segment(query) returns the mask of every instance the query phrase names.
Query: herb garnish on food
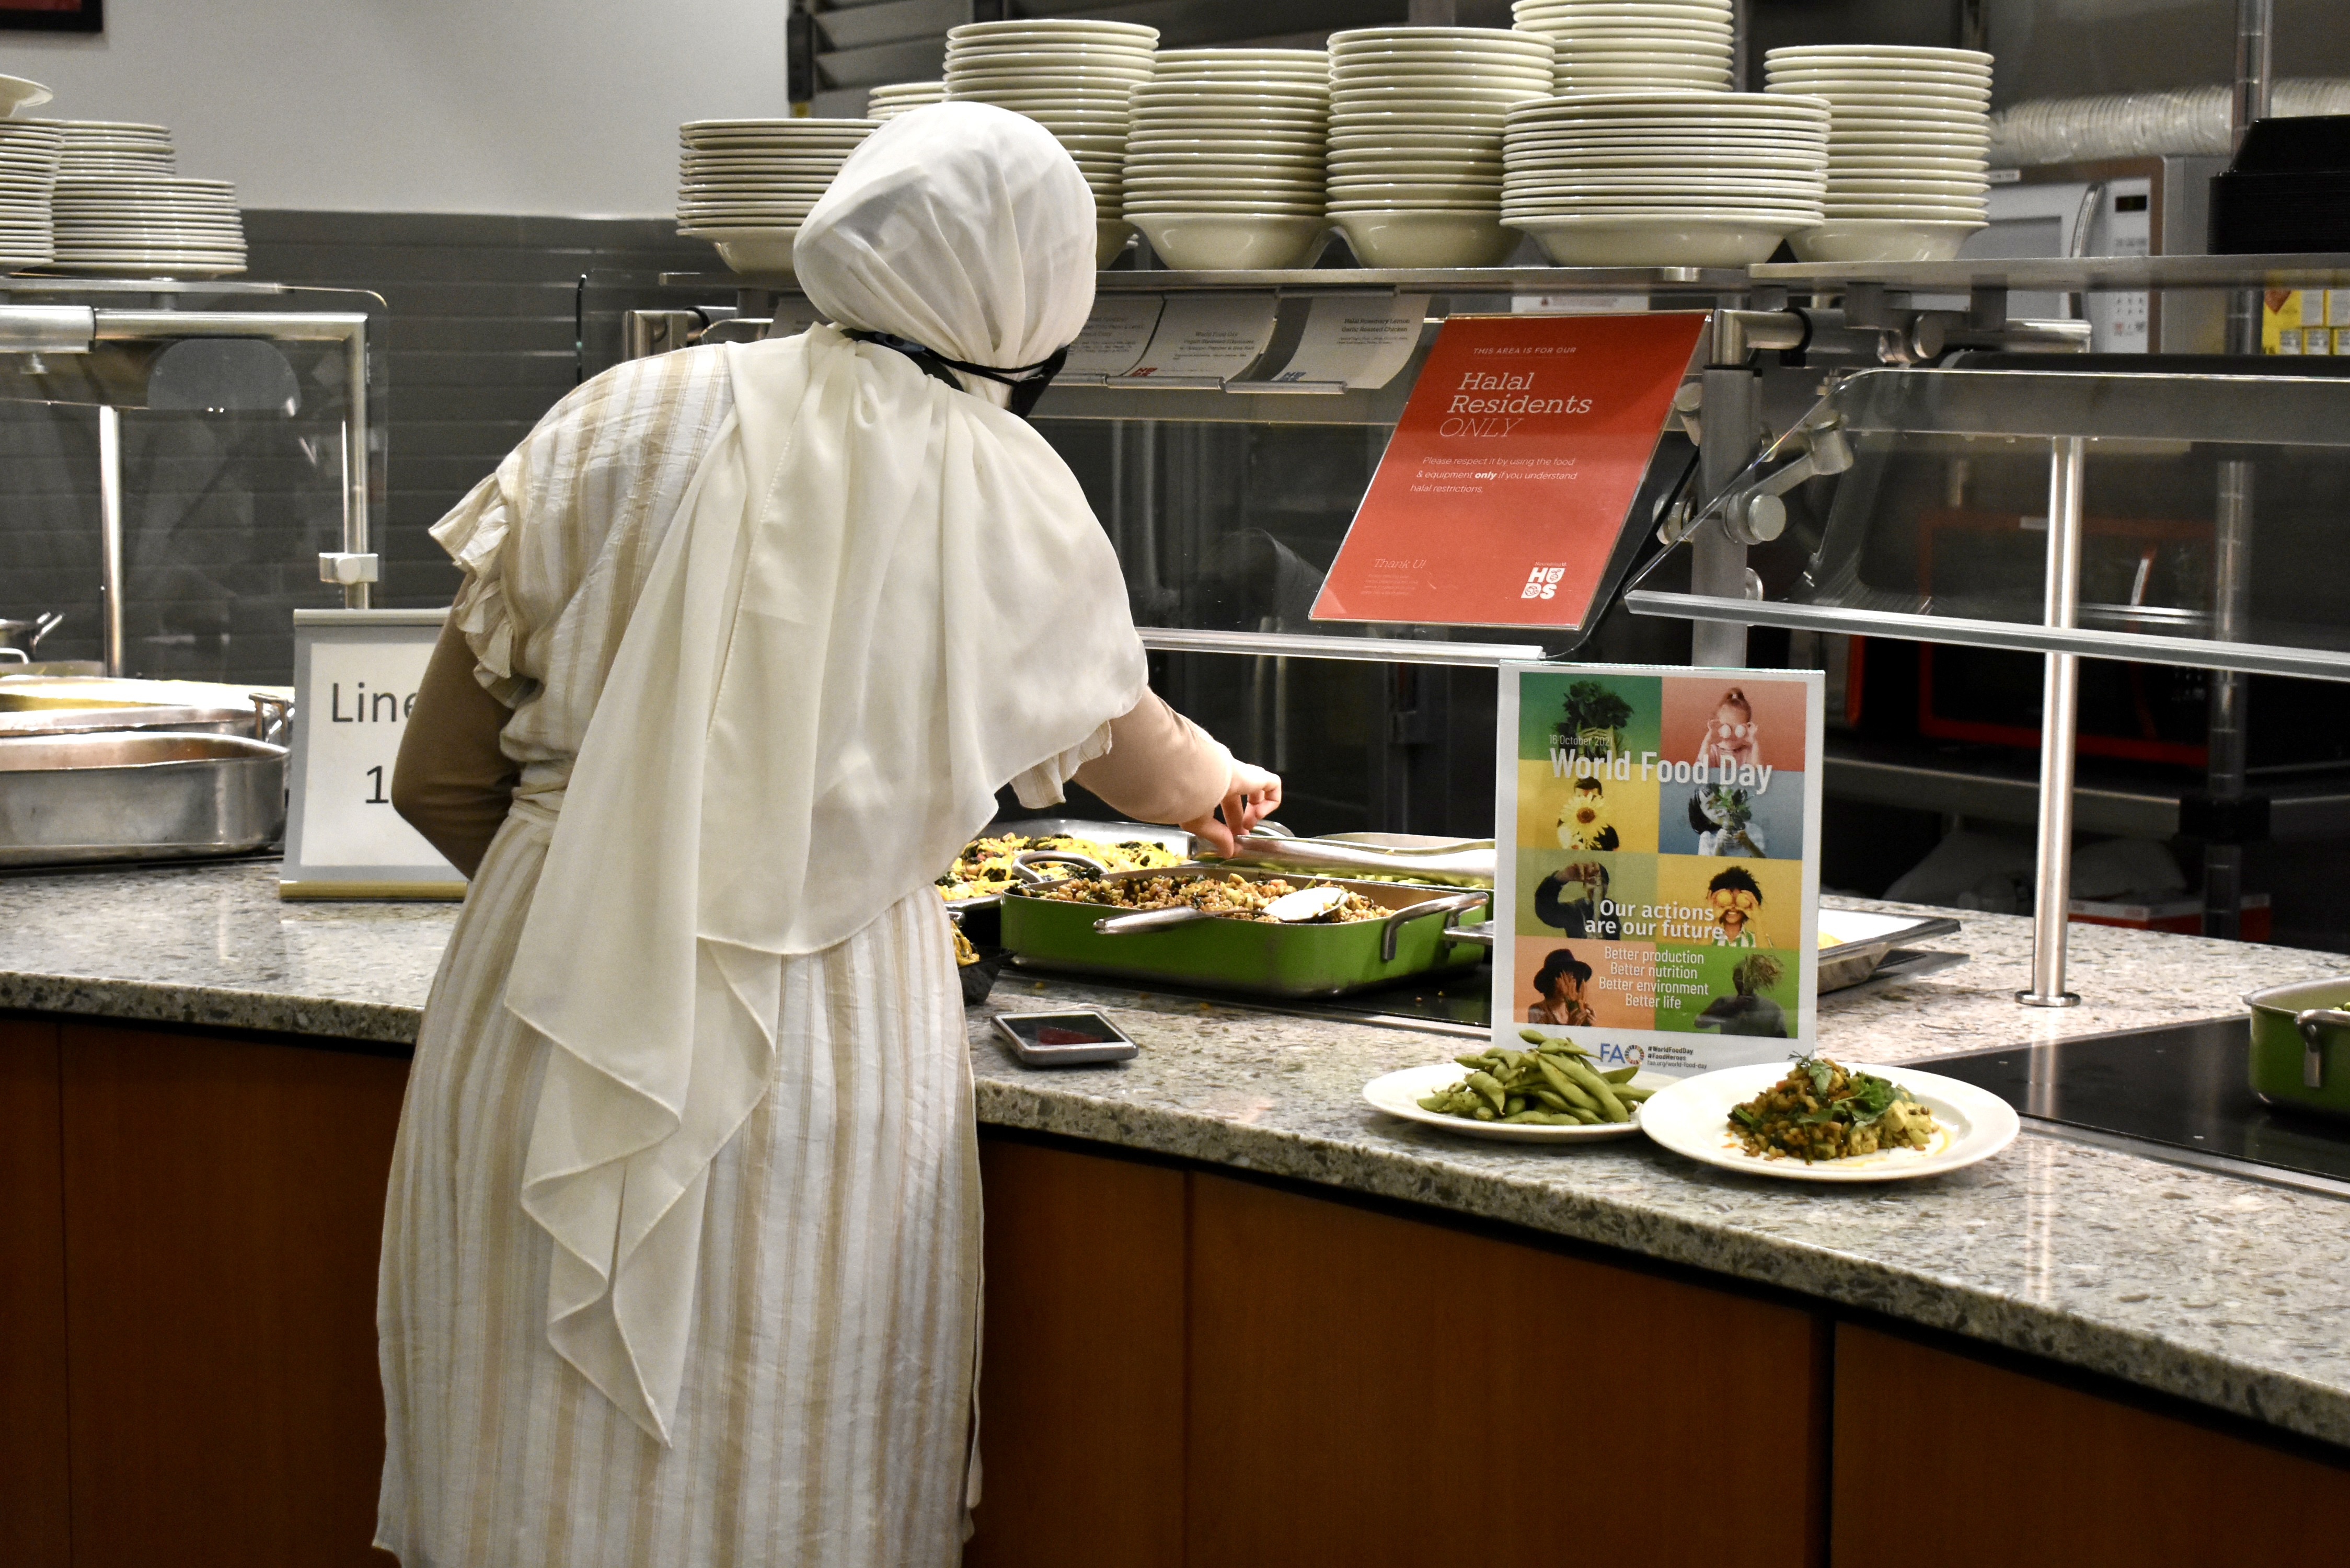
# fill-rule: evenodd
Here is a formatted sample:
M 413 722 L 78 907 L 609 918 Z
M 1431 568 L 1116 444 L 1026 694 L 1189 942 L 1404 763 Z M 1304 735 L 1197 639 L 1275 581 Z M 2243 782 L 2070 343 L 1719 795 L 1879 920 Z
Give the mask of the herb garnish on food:
M 1848 1069 L 1820 1056 L 1798 1057 L 1786 1076 L 1753 1099 L 1731 1109 L 1728 1117 L 1747 1154 L 1767 1158 L 1795 1157 L 1809 1162 L 1854 1157 L 1895 1148 L 1929 1148 L 1939 1127 L 1927 1108 L 1905 1089 L 1881 1076 Z

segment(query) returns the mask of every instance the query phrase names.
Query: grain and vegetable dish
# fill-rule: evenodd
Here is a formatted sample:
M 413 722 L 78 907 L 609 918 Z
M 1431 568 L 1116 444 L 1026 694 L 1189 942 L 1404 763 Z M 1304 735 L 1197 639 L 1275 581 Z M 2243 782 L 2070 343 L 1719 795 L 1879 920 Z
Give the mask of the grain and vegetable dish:
M 1454 1060 L 1469 1071 L 1462 1080 L 1417 1101 L 1422 1109 L 1477 1121 L 1559 1127 L 1627 1123 L 1651 1091 L 1630 1086 L 1637 1066 L 1598 1073 L 1584 1047 L 1527 1029 L 1520 1036 L 1532 1049 L 1521 1050 L 1498 1046 Z
M 1823 1057 L 1800 1057 L 1784 1078 L 1752 1100 L 1731 1108 L 1728 1118 L 1746 1154 L 1770 1159 L 1794 1157 L 1809 1163 L 1902 1148 L 1928 1149 L 1940 1128 L 1928 1109 L 1905 1089 L 1883 1077 L 1844 1067 Z
M 937 882 L 943 898 L 952 900 L 995 896 L 1023 883 L 1014 858 L 1024 851 L 1045 850 L 1086 856 L 1109 870 L 1152 869 L 1180 865 L 1184 856 L 1149 839 L 1107 842 L 1065 835 L 1028 836 L 1008 834 L 972 840 Z M 1035 868 L 1047 877 L 1067 876 L 1070 867 L 1047 865 Z
M 1265 904 L 1290 892 L 1334 885 L 1323 879 L 1295 884 L 1280 877 L 1253 880 L 1233 874 L 1181 877 L 1156 877 L 1113 880 L 1079 877 L 1023 890 L 1032 896 L 1055 900 L 1100 905 L 1125 910 L 1145 910 L 1189 906 L 1228 919 L 1264 921 L 1272 918 L 1263 913 Z M 1393 912 L 1351 889 L 1331 911 L 1298 924 L 1348 923 L 1382 918 Z

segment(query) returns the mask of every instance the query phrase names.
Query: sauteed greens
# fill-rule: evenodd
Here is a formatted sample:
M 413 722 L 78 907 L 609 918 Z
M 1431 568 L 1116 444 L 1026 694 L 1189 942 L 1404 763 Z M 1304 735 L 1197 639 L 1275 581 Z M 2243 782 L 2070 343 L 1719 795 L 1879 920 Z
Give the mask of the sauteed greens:
M 1905 1089 L 1885 1078 L 1845 1067 L 1820 1056 L 1798 1057 L 1785 1077 L 1755 1098 L 1731 1108 L 1728 1117 L 1746 1153 L 1770 1160 L 1793 1156 L 1807 1163 L 1865 1155 L 1893 1148 L 1929 1148 L 1939 1127 L 1927 1108 Z

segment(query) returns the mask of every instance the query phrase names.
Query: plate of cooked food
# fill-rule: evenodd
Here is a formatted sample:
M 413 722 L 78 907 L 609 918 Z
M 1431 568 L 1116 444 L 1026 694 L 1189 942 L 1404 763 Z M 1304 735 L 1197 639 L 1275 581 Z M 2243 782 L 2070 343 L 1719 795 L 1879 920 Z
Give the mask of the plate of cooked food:
M 1625 1067 L 1602 1072 L 1587 1050 L 1525 1030 L 1523 1049 L 1497 1046 L 1455 1058 L 1451 1063 L 1402 1069 L 1373 1080 L 1363 1090 L 1370 1105 L 1389 1115 L 1467 1136 L 1506 1141 L 1550 1143 L 1626 1137 L 1638 1130 L 1644 1101 L 1674 1080 Z
M 1727 1068 L 1679 1080 L 1650 1097 L 1638 1123 L 1651 1138 L 1673 1151 L 1718 1167 L 1790 1179 L 1831 1182 L 1877 1182 L 1940 1175 L 1975 1163 L 2004 1148 L 2018 1136 L 2021 1122 L 2012 1106 L 1987 1091 L 1951 1077 L 1898 1066 L 1850 1066 L 1814 1054 L 1782 1064 L 1766 1063 Z

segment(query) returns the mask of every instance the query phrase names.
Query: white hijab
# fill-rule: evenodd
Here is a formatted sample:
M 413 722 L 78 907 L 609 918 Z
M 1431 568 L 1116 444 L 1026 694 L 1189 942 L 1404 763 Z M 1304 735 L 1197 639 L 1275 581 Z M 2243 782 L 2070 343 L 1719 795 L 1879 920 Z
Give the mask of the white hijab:
M 765 1095 L 775 1072 L 783 958 L 838 944 L 933 878 L 990 816 L 1003 782 L 1077 745 L 1141 698 L 1146 672 L 1114 553 L 1066 465 L 1023 420 L 925 374 L 907 356 L 820 326 L 796 337 L 726 348 L 734 403 L 659 551 L 584 740 L 510 974 L 506 1005 L 551 1043 L 525 1161 L 522 1205 L 555 1241 L 547 1303 L 550 1344 L 648 1432 L 666 1444 L 685 1366 L 709 1162 Z M 1000 109 L 955 102 L 899 116 L 859 147 L 800 229 L 795 262 L 809 297 L 837 322 L 905 337 L 956 359 L 1007 369 L 1039 361 L 1077 336 L 1093 300 L 1094 207 L 1082 173 L 1041 126 Z

